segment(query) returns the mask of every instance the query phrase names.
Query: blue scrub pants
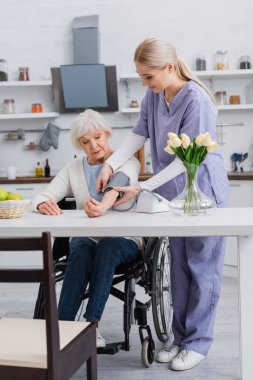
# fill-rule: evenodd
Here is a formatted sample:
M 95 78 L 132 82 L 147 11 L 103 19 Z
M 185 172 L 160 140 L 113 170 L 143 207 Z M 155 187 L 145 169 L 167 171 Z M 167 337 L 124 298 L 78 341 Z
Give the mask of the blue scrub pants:
M 70 253 L 68 261 L 68 266 L 65 275 L 59 302 L 58 312 L 60 320 L 74 320 L 82 301 L 84 293 L 89 282 L 89 298 L 84 317 L 90 321 L 100 321 L 106 302 L 109 296 L 116 267 L 122 264 L 129 264 L 135 261 L 139 254 L 137 243 L 133 240 L 119 237 L 113 238 L 114 237 L 101 238 L 98 243 L 86 237 L 76 237 L 71 240 L 70 245 Z
M 173 321 L 174 345 L 178 345 L 182 349 L 192 350 L 206 356 L 213 340 L 213 331 L 216 309 L 220 294 L 223 269 L 225 246 L 225 238 L 221 237 L 188 237 L 186 238 L 170 238 L 171 258 L 171 279 L 172 283 Z

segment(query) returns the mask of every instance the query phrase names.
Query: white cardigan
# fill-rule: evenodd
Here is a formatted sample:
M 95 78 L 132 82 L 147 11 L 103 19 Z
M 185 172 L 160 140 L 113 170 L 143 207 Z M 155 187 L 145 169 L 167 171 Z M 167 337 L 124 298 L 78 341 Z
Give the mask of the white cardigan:
M 83 209 L 85 203 L 90 197 L 88 188 L 83 168 L 82 158 L 76 158 L 63 167 L 56 176 L 45 189 L 45 190 L 35 197 L 31 205 L 33 212 L 39 212 L 37 206 L 41 203 L 51 199 L 57 203 L 66 196 L 72 193 L 75 199 L 77 209 Z M 140 168 L 140 162 L 134 157 L 132 157 L 115 172 L 119 171 L 122 172 L 129 177 L 129 185 L 137 185 Z M 143 238 L 131 237 L 125 237 L 135 241 L 141 250 L 143 243 Z M 121 210 L 128 209 L 132 203 L 132 200 L 115 208 Z M 100 239 L 98 238 L 90 238 L 96 242 Z
M 85 203 L 90 197 L 88 188 L 83 168 L 82 158 L 76 158 L 63 167 L 56 176 L 50 183 L 32 202 L 32 210 L 38 213 L 37 207 L 39 204 L 51 199 L 57 203 L 66 196 L 72 193 L 75 199 L 77 209 L 83 209 Z M 132 157 L 117 170 L 128 176 L 130 181 L 129 185 L 136 185 L 138 181 L 138 177 L 140 170 L 140 162 L 134 157 Z M 124 208 L 128 209 L 129 205 L 127 202 Z

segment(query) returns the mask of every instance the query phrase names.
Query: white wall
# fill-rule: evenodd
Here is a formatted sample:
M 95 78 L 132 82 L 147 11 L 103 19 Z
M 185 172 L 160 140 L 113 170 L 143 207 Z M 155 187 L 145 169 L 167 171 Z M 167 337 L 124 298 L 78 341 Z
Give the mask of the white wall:
M 229 52 L 230 69 L 238 68 L 238 59 L 240 55 L 249 54 L 253 61 L 253 47 L 252 43 L 253 29 L 252 17 L 253 11 L 253 2 L 249 0 L 214 0 L 210 1 L 200 0 L 99 0 L 34 0 L 1 0 L 0 25 L 0 58 L 8 59 L 9 75 L 11 80 L 17 79 L 18 66 L 29 66 L 31 80 L 50 79 L 50 67 L 72 63 L 72 35 L 71 26 L 73 18 L 84 15 L 99 14 L 101 63 L 117 65 L 117 76 L 134 72 L 133 53 L 137 44 L 146 37 L 156 37 L 166 39 L 173 43 L 182 57 L 194 68 L 195 60 L 200 53 L 205 54 L 207 61 L 207 69 L 214 69 L 214 54 L 218 48 L 226 48 Z M 15 164 L 18 168 L 18 174 L 32 174 L 37 160 L 44 161 L 45 157 L 49 157 L 53 173 L 76 154 L 69 141 L 69 132 L 60 132 L 58 151 L 52 148 L 47 152 L 24 150 L 24 141 L 4 141 L 4 134 L 0 132 L 0 176 L 5 175 L 7 166 Z M 252 123 L 253 111 L 234 111 L 220 114 L 218 120 L 228 122 L 245 122 L 245 127 L 227 127 L 225 138 L 226 145 L 222 146 L 227 168 L 231 169 L 230 154 L 236 151 L 241 152 L 252 151 L 253 135 Z M 51 95 L 49 89 L 25 90 L 8 90 L 0 89 L 0 106 L 4 98 L 15 98 L 17 111 L 23 112 L 29 109 L 32 102 L 41 101 L 45 110 L 53 109 L 50 103 Z M 46 128 L 47 121 L 0 121 L 0 130 L 22 128 Z M 127 106 L 131 99 L 141 100 L 144 91 L 133 87 L 127 99 L 124 84 L 118 83 L 120 108 Z M 118 113 L 105 114 L 112 126 L 131 126 L 136 118 Z M 247 83 L 238 83 L 228 91 L 228 95 L 238 93 L 244 100 L 244 91 Z M 116 147 L 129 130 L 116 129 L 112 141 L 112 146 Z M 55 120 L 56 124 L 63 128 L 69 127 L 74 115 L 67 115 Z M 41 133 L 27 133 L 25 144 L 31 141 L 39 142 Z M 252 154 L 246 166 L 250 168 Z

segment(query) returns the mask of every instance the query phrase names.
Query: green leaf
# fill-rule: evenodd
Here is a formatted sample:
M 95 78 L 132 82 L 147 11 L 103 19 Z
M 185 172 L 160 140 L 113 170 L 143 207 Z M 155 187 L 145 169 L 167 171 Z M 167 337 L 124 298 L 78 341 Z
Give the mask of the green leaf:
M 185 161 L 187 162 L 191 162 L 191 160 L 192 146 L 190 145 L 186 148 L 185 157 Z
M 183 161 L 184 161 L 184 155 L 185 157 L 184 150 L 183 151 L 182 147 L 179 147 L 177 148 L 172 148 L 173 150 L 179 158 Z

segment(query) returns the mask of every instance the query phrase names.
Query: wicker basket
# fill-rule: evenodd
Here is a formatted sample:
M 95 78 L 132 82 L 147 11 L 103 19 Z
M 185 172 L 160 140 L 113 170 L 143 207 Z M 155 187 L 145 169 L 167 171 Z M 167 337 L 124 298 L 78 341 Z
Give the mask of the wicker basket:
M 18 218 L 22 217 L 26 209 L 30 203 L 30 200 L 25 199 L 27 200 L 14 200 L 0 201 L 0 219 L 5 219 Z

